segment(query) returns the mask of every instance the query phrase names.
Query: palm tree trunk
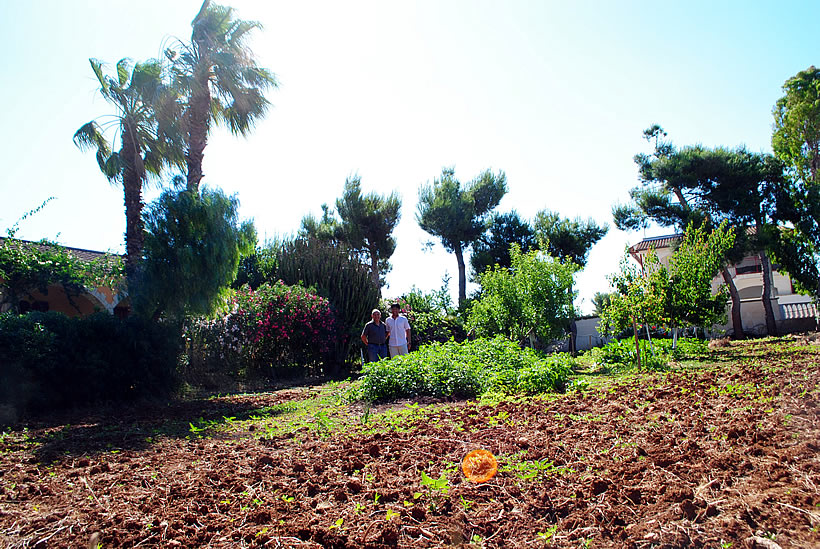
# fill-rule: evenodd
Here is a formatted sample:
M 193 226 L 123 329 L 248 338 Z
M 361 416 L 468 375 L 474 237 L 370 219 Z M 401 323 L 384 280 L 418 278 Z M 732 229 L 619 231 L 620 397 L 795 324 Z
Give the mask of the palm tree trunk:
M 458 304 L 460 308 L 466 300 L 466 271 L 462 247 L 460 242 L 454 246 L 454 252 L 456 256 L 458 268 Z
M 743 327 L 741 313 L 741 304 L 739 294 L 730 272 L 727 267 L 724 267 L 721 272 L 724 281 L 729 289 L 732 303 L 731 310 L 731 315 L 734 334 L 732 339 L 743 339 L 744 337 Z
M 209 128 L 211 95 L 209 85 L 209 78 L 210 68 L 207 62 L 201 60 L 196 79 L 197 87 L 192 96 L 187 114 L 187 129 L 188 139 L 186 155 L 187 169 L 187 190 L 198 192 L 200 182 L 203 177 L 202 166 Z
M 765 315 L 767 330 L 767 334 L 771 336 L 777 335 L 777 326 L 771 302 L 772 286 L 772 267 L 768 255 L 765 251 L 760 251 L 759 256 L 761 261 L 762 267 L 763 286 L 762 297 Z
M 130 279 L 135 273 L 141 257 L 144 243 L 144 228 L 141 215 L 143 204 L 141 191 L 145 178 L 145 171 L 143 162 L 136 145 L 134 129 L 131 125 L 126 123 L 122 135 L 122 147 L 120 151 L 120 157 L 126 165 L 122 175 L 126 221 L 126 230 L 125 234 L 126 252 L 125 260 L 126 276 Z

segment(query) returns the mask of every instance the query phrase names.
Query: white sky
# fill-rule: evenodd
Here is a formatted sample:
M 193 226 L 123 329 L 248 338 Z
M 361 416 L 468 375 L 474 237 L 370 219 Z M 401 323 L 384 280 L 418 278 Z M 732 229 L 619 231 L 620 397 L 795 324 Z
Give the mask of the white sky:
M 363 2 L 234 0 L 240 18 L 258 20 L 265 26 L 251 42 L 260 64 L 277 73 L 281 86 L 268 95 L 274 107 L 247 140 L 216 130 L 205 152 L 205 183 L 239 195 L 242 217 L 254 219 L 261 238 L 297 231 L 302 216 L 339 197 L 346 176 L 359 173 L 364 191 L 399 192 L 403 198 L 402 220 L 395 234 L 398 245 L 384 295 L 395 296 L 415 285 L 425 290 L 438 288 L 445 273 L 452 275 L 451 290 L 456 291 L 456 261 L 438 245 L 429 253 L 421 250 L 430 237 L 415 222 L 417 187 L 437 177 L 444 166 L 455 166 L 457 177 L 466 183 L 484 169 L 505 170 L 510 190 L 498 210 L 516 210 L 528 219 L 544 208 L 609 224 L 611 233 L 592 250 L 586 270 L 577 277 L 580 308 L 589 313 L 594 292 L 608 290 L 606 275 L 616 270 L 625 246 L 645 236 L 623 233 L 612 227 L 611 206 L 628 199 L 628 190 L 638 183 L 632 156 L 650 149 L 640 132 L 654 122 L 662 125 L 676 144 L 745 145 L 754 151 L 770 151 L 772 107 L 786 79 L 818 61 L 820 2 L 631 2 L 475 1 Z M 98 169 L 92 153 L 79 152 L 70 137 L 84 122 L 112 112 L 97 92 L 87 58 L 96 57 L 112 64 L 124 56 L 139 60 L 155 57 L 176 37 L 190 38 L 190 22 L 200 7 L 200 0 L 81 1 L 41 0 L 22 2 L 0 0 L 0 102 L 3 106 L 0 140 L 0 232 L 51 195 L 57 199 L 21 226 L 18 237 L 36 240 L 47 236 L 73 247 L 122 252 L 125 223 L 121 189 L 109 185 Z M 669 232 L 659 228 L 646 236 Z

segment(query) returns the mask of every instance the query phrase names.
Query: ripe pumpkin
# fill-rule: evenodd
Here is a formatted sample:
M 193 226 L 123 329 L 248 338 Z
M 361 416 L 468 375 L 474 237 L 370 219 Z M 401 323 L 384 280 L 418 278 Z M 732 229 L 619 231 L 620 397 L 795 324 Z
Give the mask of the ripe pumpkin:
M 462 463 L 462 470 L 467 479 L 476 483 L 481 483 L 490 480 L 497 472 L 497 463 L 496 459 L 492 453 L 483 449 L 478 449 L 470 452 L 466 455 Z

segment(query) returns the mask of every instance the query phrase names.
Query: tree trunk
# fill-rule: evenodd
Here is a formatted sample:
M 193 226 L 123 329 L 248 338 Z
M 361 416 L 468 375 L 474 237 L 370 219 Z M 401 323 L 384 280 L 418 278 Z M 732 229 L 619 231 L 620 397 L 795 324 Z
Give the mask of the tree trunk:
M 454 248 L 454 252 L 456 256 L 458 268 L 458 304 L 460 308 L 466 300 L 466 271 L 462 247 L 461 243 L 457 243 Z
M 733 339 L 743 339 L 744 337 L 741 313 L 741 304 L 739 294 L 728 267 L 724 267 L 721 272 L 724 281 L 729 289 L 732 303 L 731 310 L 731 314 L 733 330 L 734 332 Z
M 637 368 L 639 372 L 641 369 L 641 356 L 637 324 L 635 317 L 633 315 L 632 319 L 634 338 L 636 349 L 636 358 Z
M 122 177 L 126 221 L 125 242 L 126 246 L 125 266 L 127 279 L 131 279 L 134 274 L 141 258 L 144 241 L 144 228 L 141 214 L 143 207 L 141 191 L 145 178 L 144 164 L 136 143 L 134 129 L 131 125 L 126 124 L 122 133 L 122 146 L 120 152 L 120 156 L 126 164 Z
M 192 94 L 186 118 L 186 131 L 188 139 L 186 154 L 187 172 L 187 190 L 198 192 L 200 182 L 203 177 L 202 166 L 209 128 L 211 96 L 209 87 L 210 73 L 209 62 L 205 59 L 200 59 L 195 78 L 196 87 Z M 206 46 L 197 44 L 200 51 Z
M 767 331 L 768 336 L 777 336 L 777 326 L 771 302 L 772 286 L 772 267 L 768 255 L 764 250 L 759 253 L 762 266 L 763 288 L 762 295 Z
M 377 288 L 381 287 L 380 275 L 378 267 L 378 257 L 376 251 L 375 246 L 368 247 L 368 253 L 370 257 L 371 276 L 373 281 Z

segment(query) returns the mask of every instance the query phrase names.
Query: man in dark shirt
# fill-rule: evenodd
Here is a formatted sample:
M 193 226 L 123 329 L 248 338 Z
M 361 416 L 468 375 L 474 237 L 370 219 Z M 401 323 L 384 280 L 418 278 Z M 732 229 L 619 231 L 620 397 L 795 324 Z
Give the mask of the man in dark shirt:
M 367 347 L 367 354 L 369 363 L 388 357 L 387 344 L 387 340 L 389 336 L 389 332 L 385 323 L 381 322 L 381 314 L 378 309 L 374 309 L 371 314 L 372 320 L 366 324 L 361 335 L 361 340 Z

